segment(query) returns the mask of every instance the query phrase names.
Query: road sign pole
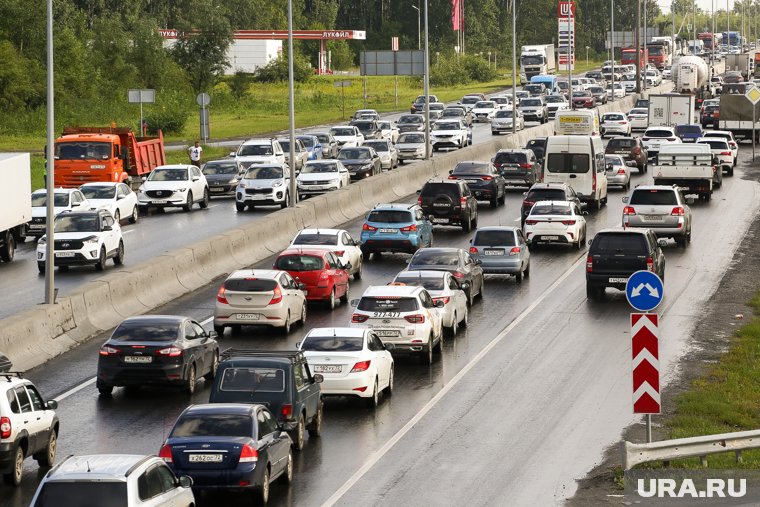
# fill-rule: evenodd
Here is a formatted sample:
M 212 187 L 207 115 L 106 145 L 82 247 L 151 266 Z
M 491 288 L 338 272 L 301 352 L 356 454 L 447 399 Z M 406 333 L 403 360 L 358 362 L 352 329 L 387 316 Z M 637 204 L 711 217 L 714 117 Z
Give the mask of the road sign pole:
M 342 104 L 342 119 L 345 119 L 345 93 L 344 88 L 346 87 L 341 86 Z
M 646 414 L 646 443 L 651 443 L 652 441 L 652 423 L 651 414 Z

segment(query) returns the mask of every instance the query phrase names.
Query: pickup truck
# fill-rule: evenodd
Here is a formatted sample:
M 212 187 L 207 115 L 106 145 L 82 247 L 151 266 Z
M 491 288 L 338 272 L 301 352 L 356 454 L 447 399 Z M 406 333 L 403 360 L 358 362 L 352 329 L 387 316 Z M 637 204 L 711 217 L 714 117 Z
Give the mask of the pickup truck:
M 313 374 L 302 351 L 273 351 L 234 349 L 230 348 L 222 352 L 221 359 L 209 399 L 209 403 L 256 403 L 265 405 L 276 416 L 277 420 L 290 435 L 295 449 L 299 451 L 303 449 L 305 432 L 307 429 L 311 438 L 320 437 L 323 414 L 323 403 L 319 384 L 324 380 L 321 374 Z
M 676 185 L 686 194 L 697 194 L 701 198 L 707 201 L 711 199 L 714 181 L 716 177 L 717 160 L 711 151 L 709 145 L 676 143 L 671 145 L 661 145 L 656 161 L 652 168 L 652 172 L 655 185 Z

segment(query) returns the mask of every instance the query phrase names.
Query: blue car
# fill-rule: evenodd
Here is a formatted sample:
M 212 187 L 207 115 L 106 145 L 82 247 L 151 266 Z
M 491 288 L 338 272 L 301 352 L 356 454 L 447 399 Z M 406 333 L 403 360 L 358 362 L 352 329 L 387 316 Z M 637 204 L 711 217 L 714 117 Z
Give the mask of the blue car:
M 323 155 L 322 145 L 319 139 L 314 135 L 297 135 L 297 139 L 301 140 L 308 153 L 308 160 L 314 160 L 321 159 Z
M 290 437 L 277 423 L 273 414 L 262 404 L 215 403 L 211 404 L 192 405 L 184 410 L 177 420 L 159 454 L 178 476 L 186 475 L 192 478 L 194 492 L 208 490 L 254 493 L 261 504 L 266 504 L 269 496 L 270 483 L 279 478 L 281 482 L 290 483 L 293 475 L 293 457 Z
M 675 132 L 683 143 L 694 143 L 700 138 L 704 136 L 704 131 L 700 124 L 688 124 L 684 125 L 677 125 L 675 128 Z
M 416 204 L 380 204 L 370 211 L 362 227 L 361 238 L 361 249 L 366 260 L 370 254 L 378 255 L 384 252 L 415 253 L 420 248 L 432 246 L 433 242 L 432 224 L 425 216 L 420 206 Z

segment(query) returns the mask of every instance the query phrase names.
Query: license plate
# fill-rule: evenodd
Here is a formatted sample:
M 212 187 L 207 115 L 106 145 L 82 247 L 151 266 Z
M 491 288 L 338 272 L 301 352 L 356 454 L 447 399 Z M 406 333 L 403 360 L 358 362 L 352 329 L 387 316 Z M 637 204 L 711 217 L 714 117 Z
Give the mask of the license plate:
M 484 255 L 489 256 L 497 256 L 504 255 L 504 250 L 502 249 L 485 249 L 484 251 Z
M 612 277 L 608 279 L 609 283 L 625 283 L 629 280 L 626 278 L 614 278 Z
M 447 218 L 433 218 L 432 222 L 435 223 L 443 224 L 444 223 L 449 223 L 449 219 Z
M 253 194 L 253 199 L 256 200 L 263 200 L 268 198 L 268 195 L 264 194 Z
M 46 224 L 30 224 L 29 227 L 31 229 L 41 229 L 45 228 Z
M 339 365 L 314 365 L 314 373 L 341 373 L 343 367 Z
M 169 201 L 163 200 L 155 200 L 151 201 L 151 204 L 157 205 L 160 204 L 165 204 Z
M 222 462 L 223 458 L 222 454 L 190 454 L 188 457 L 188 461 L 194 463 L 218 463 Z
M 75 256 L 75 252 L 56 252 L 55 255 L 57 257 L 73 257 Z
M 642 215 L 642 218 L 647 221 L 661 221 L 663 220 L 663 216 L 661 215 Z
M 376 330 L 376 334 L 381 337 L 396 337 L 400 335 L 400 331 L 394 330 Z
M 210 191 L 214 191 L 219 192 L 224 191 L 224 187 L 210 187 Z
M 481 181 L 478 179 L 465 179 L 466 182 L 471 183 L 478 183 Z
M 381 233 L 397 233 L 398 231 L 397 229 L 383 228 L 379 229 L 380 234 Z
M 259 320 L 260 316 L 260 314 L 237 314 L 236 313 L 235 318 L 239 320 Z
M 127 363 L 151 363 L 153 358 L 150 356 L 125 356 L 124 358 L 124 362 Z
M 559 236 L 541 236 L 542 240 L 549 241 L 555 241 L 559 240 Z

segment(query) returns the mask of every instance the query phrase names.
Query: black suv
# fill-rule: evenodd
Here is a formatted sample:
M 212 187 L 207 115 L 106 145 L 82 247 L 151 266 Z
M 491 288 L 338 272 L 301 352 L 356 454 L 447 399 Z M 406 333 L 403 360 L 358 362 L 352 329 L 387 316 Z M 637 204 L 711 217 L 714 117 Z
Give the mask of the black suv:
M 529 149 L 534 153 L 539 163 L 543 166 L 545 154 L 545 150 L 548 138 L 544 137 L 540 137 L 538 138 L 532 139 L 527 142 L 524 148 Z
M 312 373 L 305 357 L 301 351 L 271 351 L 227 349 L 222 354 L 216 377 L 209 398 L 209 403 L 256 403 L 266 405 L 276 418 L 278 422 L 292 437 L 294 449 L 301 451 L 304 446 L 304 431 L 308 430 L 310 437 L 320 437 L 323 412 L 323 403 L 319 384 L 323 379 L 322 375 Z
M 505 204 L 506 198 L 506 183 L 504 178 L 495 167 L 492 162 L 472 161 L 464 161 L 458 163 L 450 173 L 449 179 L 456 180 L 464 180 L 477 200 L 485 201 L 489 201 L 492 208 Z
M 492 160 L 493 164 L 503 177 L 507 183 L 522 185 L 529 187 L 542 180 L 542 169 L 535 155 L 531 150 L 525 149 L 503 149 L 498 151 Z
M 654 272 L 664 281 L 665 267 L 665 258 L 653 230 L 640 228 L 616 228 L 599 231 L 590 243 L 586 266 L 586 285 L 587 299 L 596 300 L 603 298 L 606 287 L 613 287 L 620 290 L 624 290 L 628 279 L 635 271 L 646 270 Z
M 418 203 L 434 225 L 460 225 L 465 233 L 477 227 L 478 217 L 477 201 L 470 190 L 466 182 L 459 180 L 432 180 L 425 183 L 419 193 Z
M 573 188 L 564 183 L 536 183 L 525 193 L 521 209 L 521 223 L 523 225 L 533 206 L 536 202 L 543 201 L 562 201 L 575 202 L 580 208 L 581 204 L 580 200 Z
M 377 121 L 373 120 L 354 120 L 349 123 L 350 126 L 356 126 L 363 135 L 365 140 L 378 139 L 382 137 L 382 132 L 378 125 Z

